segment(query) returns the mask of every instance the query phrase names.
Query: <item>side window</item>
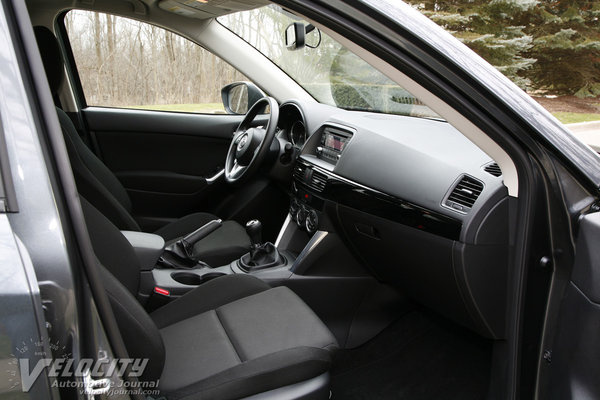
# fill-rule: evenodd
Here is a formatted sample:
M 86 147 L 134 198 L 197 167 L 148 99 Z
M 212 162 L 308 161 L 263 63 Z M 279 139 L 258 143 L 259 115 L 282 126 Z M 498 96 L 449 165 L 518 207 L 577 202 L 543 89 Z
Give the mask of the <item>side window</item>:
M 108 14 L 74 9 L 65 16 L 65 24 L 87 104 L 91 106 L 113 107 L 201 113 L 225 113 L 221 98 L 221 87 L 236 81 L 249 81 L 244 75 L 213 54 L 192 42 L 157 26 Z

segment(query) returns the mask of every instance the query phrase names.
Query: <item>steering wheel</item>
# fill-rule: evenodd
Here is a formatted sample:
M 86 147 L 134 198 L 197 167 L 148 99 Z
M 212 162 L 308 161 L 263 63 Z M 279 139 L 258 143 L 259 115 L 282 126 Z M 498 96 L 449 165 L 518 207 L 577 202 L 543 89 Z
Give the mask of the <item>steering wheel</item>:
M 275 99 L 271 97 L 264 97 L 259 100 L 249 109 L 244 118 L 236 130 L 228 151 L 225 163 L 225 178 L 228 183 L 236 183 L 244 180 L 251 176 L 258 169 L 268 152 L 276 132 L 279 114 L 279 107 Z M 250 127 L 251 124 L 259 113 L 264 110 L 268 105 L 269 110 L 268 121 L 266 127 Z

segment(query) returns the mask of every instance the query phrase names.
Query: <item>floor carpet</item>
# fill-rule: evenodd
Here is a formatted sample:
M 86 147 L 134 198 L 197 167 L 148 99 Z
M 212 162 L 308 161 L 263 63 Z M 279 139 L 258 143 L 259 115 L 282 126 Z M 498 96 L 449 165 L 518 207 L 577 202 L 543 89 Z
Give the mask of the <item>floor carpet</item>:
M 370 399 L 435 400 L 445 399 L 454 400 L 478 400 L 484 398 L 488 387 L 492 346 L 491 342 L 439 317 L 429 315 L 425 312 L 417 311 L 410 311 L 391 325 L 370 341 L 356 349 L 342 350 L 336 356 L 332 370 L 332 399 Z

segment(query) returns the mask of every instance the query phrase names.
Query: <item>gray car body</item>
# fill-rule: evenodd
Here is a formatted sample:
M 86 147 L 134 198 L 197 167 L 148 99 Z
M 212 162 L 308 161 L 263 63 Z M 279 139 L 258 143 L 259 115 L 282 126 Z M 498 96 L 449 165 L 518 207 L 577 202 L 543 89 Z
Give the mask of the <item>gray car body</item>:
M 11 179 L 4 179 L 4 191 L 14 195 L 16 202 L 8 204 L 6 212 L 0 213 L 0 271 L 0 341 L 3 345 L 0 349 L 0 359 L 4 360 L 10 368 L 11 379 L 2 385 L 0 397 L 21 395 L 39 399 L 57 397 L 57 391 L 51 387 L 51 382 L 44 373 L 35 381 L 27 393 L 23 393 L 20 375 L 12 376 L 12 372 L 19 368 L 18 359 L 29 359 L 30 370 L 41 359 L 51 354 L 50 343 L 66 345 L 73 343 L 71 350 L 74 358 L 78 358 L 79 325 L 74 277 L 56 199 L 53 193 L 49 172 L 40 142 L 40 125 L 34 112 L 36 100 L 26 84 L 27 80 L 19 60 L 19 48 L 14 39 L 14 20 L 6 19 L 13 14 L 7 10 L 5 2 L 0 10 L 0 73 L 2 90 L 0 94 L 1 146 L 5 147 L 8 158 L 3 174 L 10 174 Z

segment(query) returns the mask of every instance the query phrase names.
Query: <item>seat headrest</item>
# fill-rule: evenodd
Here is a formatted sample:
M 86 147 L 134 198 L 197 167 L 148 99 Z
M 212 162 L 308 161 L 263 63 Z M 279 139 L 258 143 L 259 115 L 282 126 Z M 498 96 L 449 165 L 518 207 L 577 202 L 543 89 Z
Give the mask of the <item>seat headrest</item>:
M 43 26 L 35 26 L 34 30 L 37 42 L 45 70 L 52 94 L 56 94 L 61 87 L 64 76 L 64 66 L 59 44 L 54 34 L 47 28 Z

